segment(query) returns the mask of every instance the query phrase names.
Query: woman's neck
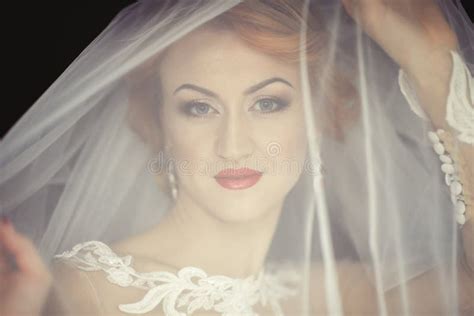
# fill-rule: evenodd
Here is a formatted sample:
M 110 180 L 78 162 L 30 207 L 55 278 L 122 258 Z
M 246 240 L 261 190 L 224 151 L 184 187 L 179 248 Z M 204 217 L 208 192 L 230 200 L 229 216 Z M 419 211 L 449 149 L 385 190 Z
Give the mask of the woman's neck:
M 245 222 L 225 222 L 215 217 L 208 211 L 185 199 L 179 199 L 174 207 L 160 223 L 150 236 L 156 246 L 154 252 L 161 260 L 178 268 L 186 266 L 194 266 L 202 269 L 211 275 L 224 275 L 232 277 L 244 277 L 258 273 L 262 267 L 277 225 L 280 214 L 282 203 L 267 211 L 263 217 Z

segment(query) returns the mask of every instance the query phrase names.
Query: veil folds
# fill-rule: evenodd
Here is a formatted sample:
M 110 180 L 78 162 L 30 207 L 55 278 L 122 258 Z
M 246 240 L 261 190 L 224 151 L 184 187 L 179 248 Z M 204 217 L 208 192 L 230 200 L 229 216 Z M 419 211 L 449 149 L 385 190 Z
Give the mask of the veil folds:
M 46 262 L 78 243 L 93 240 L 113 242 L 141 233 L 158 225 L 173 205 L 173 187 L 169 182 L 165 151 L 166 137 L 157 123 L 167 119 L 157 106 L 160 100 L 158 69 L 169 48 L 203 25 L 209 24 L 236 32 L 248 46 L 299 68 L 302 90 L 307 151 L 300 176 L 284 199 L 283 208 L 266 257 L 267 261 L 292 262 L 301 274 L 299 298 L 303 310 L 313 299 L 325 299 L 330 311 L 335 314 L 342 312 L 341 299 L 343 292 L 336 267 L 338 262 L 360 263 L 378 295 L 378 312 L 384 315 L 387 302 L 383 295 L 395 290 L 402 297 L 401 308 L 407 315 L 414 299 L 408 290 L 407 283 L 432 270 L 444 314 L 457 315 L 458 289 L 457 271 L 462 242 L 438 157 L 433 151 L 427 136 L 432 127 L 411 111 L 408 102 L 400 90 L 398 65 L 351 20 L 337 0 L 293 1 L 293 7 L 301 6 L 302 18 L 280 29 L 271 22 L 289 14 L 283 1 L 245 1 L 249 7 L 273 7 L 272 13 L 256 21 L 252 15 L 225 16 L 239 8 L 240 1 L 164 1 L 142 0 L 124 9 L 94 41 L 88 46 L 9 132 L 0 144 L 0 212 L 10 217 L 18 229 L 32 239 Z M 445 18 L 458 37 L 458 52 L 472 74 L 474 53 L 474 34 L 472 25 L 459 1 L 438 1 Z M 322 266 L 325 298 L 313 298 L 311 289 L 313 265 Z M 268 157 L 277 157 L 281 148 L 277 141 L 267 146 Z M 241 205 L 247 203 L 244 194 L 228 204 Z M 264 37 L 269 32 L 276 32 L 288 41 Z M 268 202 L 279 197 L 262 195 Z M 295 44 L 300 51 L 284 47 Z

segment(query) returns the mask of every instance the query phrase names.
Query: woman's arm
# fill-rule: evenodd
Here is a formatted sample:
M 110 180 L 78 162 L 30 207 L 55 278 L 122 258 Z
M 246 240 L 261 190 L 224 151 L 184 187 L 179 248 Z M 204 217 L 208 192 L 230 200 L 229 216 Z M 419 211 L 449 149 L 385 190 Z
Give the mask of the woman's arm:
M 433 125 L 433 130 L 442 129 L 448 132 L 449 138 L 455 140 L 456 134 L 446 120 L 447 99 L 450 92 L 450 85 L 453 69 L 453 60 L 450 52 L 458 49 L 457 37 L 446 21 L 440 9 L 434 0 L 342 0 L 347 11 L 373 40 L 377 42 L 399 65 L 407 75 L 416 93 L 417 99 L 424 112 Z M 458 260 L 459 302 L 461 309 L 474 309 L 474 223 L 472 211 L 473 204 L 468 206 L 471 210 L 471 218 L 463 225 L 462 230 L 464 252 Z M 464 194 L 471 204 L 474 197 L 474 145 L 456 141 L 455 145 L 450 150 L 459 173 L 464 181 L 463 186 Z M 423 304 L 437 305 L 436 294 L 432 289 L 440 286 L 435 284 L 438 279 L 436 269 L 412 280 L 407 284 L 410 294 L 417 297 L 416 303 L 423 309 Z M 387 294 L 394 303 L 400 299 L 395 290 Z

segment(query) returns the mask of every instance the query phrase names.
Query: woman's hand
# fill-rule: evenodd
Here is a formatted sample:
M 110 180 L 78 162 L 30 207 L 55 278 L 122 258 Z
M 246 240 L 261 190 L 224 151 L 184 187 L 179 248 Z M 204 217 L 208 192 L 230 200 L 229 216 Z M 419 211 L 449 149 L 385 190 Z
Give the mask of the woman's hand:
M 428 60 L 442 57 L 451 57 L 445 53 L 457 49 L 457 37 L 446 21 L 440 9 L 434 0 L 342 0 L 346 10 L 369 36 L 383 48 L 400 66 L 417 80 L 426 73 L 432 73 L 433 64 Z
M 342 0 L 346 10 L 361 27 L 408 75 L 417 92 L 421 105 L 426 113 L 432 120 L 435 126 L 442 128 L 445 123 L 445 110 L 449 84 L 452 70 L 452 64 L 451 57 L 449 52 L 457 49 L 457 36 L 446 21 L 440 9 L 434 0 Z
M 35 316 L 41 314 L 41 310 L 49 292 L 52 282 L 52 277 L 47 268 L 44 264 L 35 248 L 29 239 L 15 231 L 10 221 L 3 217 L 0 226 L 0 315 L 5 316 L 13 316 L 22 315 Z

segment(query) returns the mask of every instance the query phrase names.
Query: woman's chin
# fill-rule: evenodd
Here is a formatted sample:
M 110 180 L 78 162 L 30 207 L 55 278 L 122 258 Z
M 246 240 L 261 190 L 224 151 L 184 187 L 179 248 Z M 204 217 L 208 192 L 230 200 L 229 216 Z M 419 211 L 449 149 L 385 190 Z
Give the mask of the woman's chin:
M 215 218 L 224 223 L 232 224 L 247 223 L 256 222 L 263 219 L 267 217 L 272 213 L 280 211 L 277 209 L 273 209 L 268 205 L 257 205 L 259 204 L 249 205 L 250 201 L 249 204 L 237 203 L 229 205 L 231 203 L 226 203 L 218 204 L 218 207 L 214 207 L 210 211 Z
M 256 181 L 217 181 L 215 178 L 197 181 L 186 186 L 195 190 L 189 192 L 190 197 L 197 204 L 206 209 L 211 213 L 213 217 L 223 222 L 234 223 L 247 223 L 260 220 L 272 214 L 280 212 L 285 197 L 290 189 L 289 185 L 295 180 L 284 177 L 267 176 L 264 174 Z
M 280 195 L 285 196 L 281 193 L 274 192 L 255 187 L 257 188 L 242 190 L 236 190 L 219 192 L 217 196 L 213 198 L 214 203 L 210 207 L 214 216 L 225 222 L 242 223 L 247 223 L 260 220 L 264 218 L 280 211 L 282 203 L 278 203 L 279 200 L 283 201 L 283 198 L 279 198 Z

